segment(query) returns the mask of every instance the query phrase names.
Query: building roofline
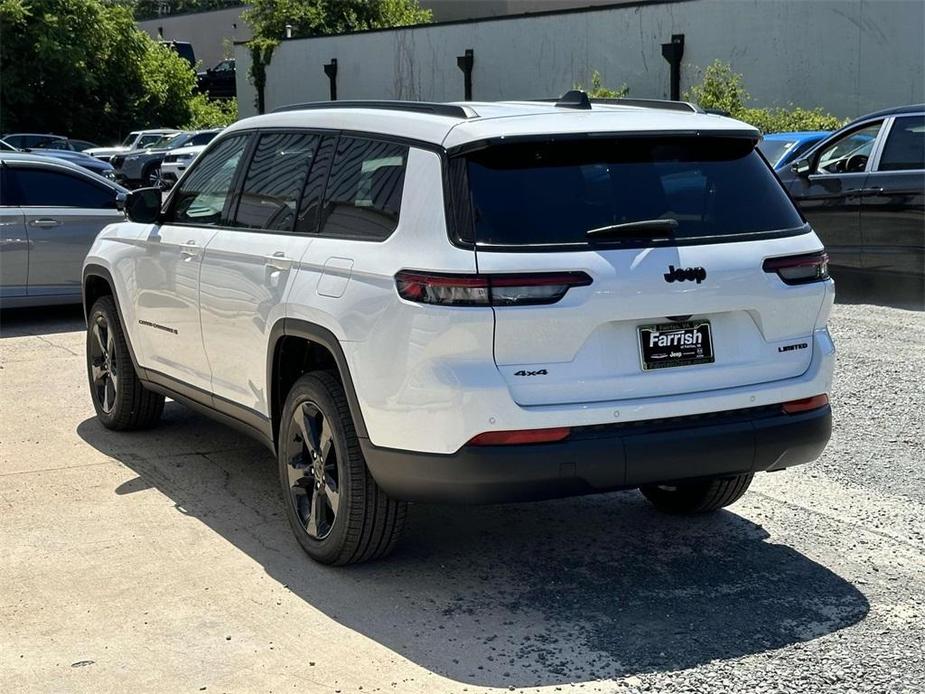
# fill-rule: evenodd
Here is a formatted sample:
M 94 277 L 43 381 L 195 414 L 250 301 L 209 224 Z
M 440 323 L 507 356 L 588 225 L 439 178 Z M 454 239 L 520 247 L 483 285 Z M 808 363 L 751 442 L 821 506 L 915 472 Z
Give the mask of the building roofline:
M 488 16 L 400 26 L 359 30 L 332 34 L 324 34 L 306 37 L 280 38 L 281 43 L 287 43 L 300 41 L 366 34 L 372 34 L 400 30 L 409 30 L 462 25 L 487 22 L 497 22 L 529 18 L 579 14 L 623 8 L 634 8 L 667 4 L 674 4 L 692 2 L 697 0 L 626 0 L 622 2 L 613 2 L 605 4 L 549 10 L 543 10 L 506 15 Z M 234 41 L 232 45 L 247 45 L 249 40 Z

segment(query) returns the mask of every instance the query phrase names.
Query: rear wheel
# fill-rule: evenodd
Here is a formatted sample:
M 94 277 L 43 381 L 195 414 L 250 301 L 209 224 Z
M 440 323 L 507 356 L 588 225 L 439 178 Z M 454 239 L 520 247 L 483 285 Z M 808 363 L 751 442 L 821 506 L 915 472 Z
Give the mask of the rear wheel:
M 164 405 L 164 396 L 146 389 L 141 383 L 135 371 L 113 298 L 105 295 L 95 302 L 89 313 L 86 351 L 88 376 L 92 401 L 100 422 L 109 429 L 118 430 L 144 429 L 153 426 L 160 418 Z
M 674 485 L 646 485 L 639 488 L 642 493 L 659 511 L 677 514 L 688 514 L 710 512 L 730 505 L 740 499 L 750 485 L 754 474 L 748 473 L 736 477 L 679 483 Z
M 404 525 L 407 505 L 387 497 L 368 472 L 356 434 L 344 391 L 340 381 L 330 372 L 317 372 L 300 377 L 287 397 L 280 424 L 278 452 L 279 474 L 288 519 L 297 539 L 308 554 L 320 563 L 341 565 L 365 561 L 385 556 L 394 548 Z

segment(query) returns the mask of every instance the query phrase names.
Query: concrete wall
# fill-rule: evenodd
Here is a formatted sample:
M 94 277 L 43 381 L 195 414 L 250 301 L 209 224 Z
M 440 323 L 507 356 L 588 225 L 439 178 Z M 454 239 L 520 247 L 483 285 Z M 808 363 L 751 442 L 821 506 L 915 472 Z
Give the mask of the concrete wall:
M 677 32 L 687 37 L 682 72 L 682 90 L 699 80 L 698 69 L 718 58 L 731 63 L 743 75 L 756 105 L 785 105 L 820 106 L 840 116 L 854 116 L 886 106 L 925 101 L 924 47 L 925 3 L 913 0 L 691 0 L 523 18 L 503 19 L 287 41 L 277 48 L 268 69 L 267 110 L 297 101 L 328 100 L 328 83 L 321 66 L 332 58 L 339 59 L 338 96 L 342 99 L 361 98 L 451 100 L 463 99 L 463 76 L 455 61 L 468 48 L 474 49 L 473 94 L 475 99 L 513 99 L 559 95 L 577 82 L 589 84 L 592 69 L 600 70 L 608 87 L 626 83 L 634 97 L 668 97 L 669 69 L 659 46 Z M 254 114 L 254 87 L 245 80 L 251 57 L 244 46 L 236 46 L 239 104 L 242 116 Z
M 250 39 L 252 35 L 250 28 L 241 18 L 242 6 L 221 10 L 164 17 L 138 22 L 137 26 L 154 38 L 159 38 L 159 30 L 163 30 L 163 39 L 190 42 L 203 69 L 213 66 L 226 57 L 231 57 L 230 48 L 234 41 L 244 41 Z

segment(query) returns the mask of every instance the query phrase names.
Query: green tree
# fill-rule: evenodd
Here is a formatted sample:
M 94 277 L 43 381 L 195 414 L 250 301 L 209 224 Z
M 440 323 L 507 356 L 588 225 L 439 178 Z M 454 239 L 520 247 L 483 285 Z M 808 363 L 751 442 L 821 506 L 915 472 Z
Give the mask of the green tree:
M 603 78 L 601 74 L 597 69 L 592 71 L 591 89 L 587 90 L 590 98 L 621 98 L 626 97 L 629 92 L 629 88 L 625 83 L 618 88 L 614 89 L 603 85 Z M 575 83 L 574 89 L 585 91 L 585 87 L 579 83 Z
M 703 108 L 720 111 L 754 126 L 764 133 L 812 130 L 834 130 L 844 124 L 844 120 L 824 111 L 821 107 L 811 108 L 798 107 L 791 104 L 789 108 L 780 107 L 762 108 L 747 105 L 751 98 L 745 87 L 743 76 L 735 72 L 729 64 L 716 60 L 704 70 L 702 82 L 693 86 L 683 95 L 686 100 L 696 102 Z
M 433 12 L 420 7 L 418 0 L 253 0 L 243 16 L 253 29 L 253 38 L 249 43 L 252 60 L 250 78 L 257 90 L 257 106 L 259 112 L 263 112 L 263 94 L 266 78 L 266 68 L 270 63 L 274 49 L 285 35 L 287 25 L 291 26 L 293 38 L 300 38 L 372 29 L 405 26 L 431 22 Z
M 195 86 L 195 74 L 183 59 L 136 28 L 130 7 L 98 0 L 0 0 L 0 68 L 0 129 L 57 132 L 75 137 L 101 141 L 117 138 L 129 129 L 147 126 L 179 126 L 191 119 L 190 102 Z

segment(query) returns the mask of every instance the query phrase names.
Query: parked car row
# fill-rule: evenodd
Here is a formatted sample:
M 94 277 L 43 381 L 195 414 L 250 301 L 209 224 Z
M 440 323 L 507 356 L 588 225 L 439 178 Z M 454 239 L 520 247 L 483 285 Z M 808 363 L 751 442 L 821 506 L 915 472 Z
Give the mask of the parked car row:
M 11 141 L 0 138 L 0 151 L 7 152 L 18 152 L 33 153 L 70 162 L 106 178 L 115 180 L 115 170 L 109 163 L 91 156 L 84 151 L 78 151 L 74 149 L 58 148 L 54 145 L 67 142 L 72 143 L 80 141 L 68 140 L 61 138 L 54 140 L 39 141 L 38 146 L 30 147 L 20 147 L 13 143 L 21 144 L 25 142 L 36 142 L 39 136 L 14 134 L 9 136 Z
M 210 129 L 187 132 L 176 132 L 164 135 L 158 140 L 142 148 L 113 154 L 109 160 L 115 169 L 116 180 L 130 188 L 145 186 L 151 187 L 168 188 L 178 179 L 179 175 L 192 160 L 195 154 L 215 137 L 222 129 Z M 170 160 L 168 170 L 169 178 L 165 179 L 162 173 L 162 167 L 169 154 Z M 191 148 L 197 148 L 197 152 L 191 152 Z

